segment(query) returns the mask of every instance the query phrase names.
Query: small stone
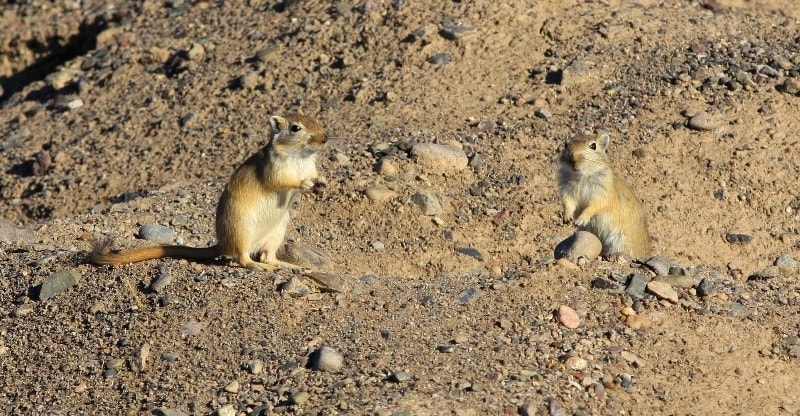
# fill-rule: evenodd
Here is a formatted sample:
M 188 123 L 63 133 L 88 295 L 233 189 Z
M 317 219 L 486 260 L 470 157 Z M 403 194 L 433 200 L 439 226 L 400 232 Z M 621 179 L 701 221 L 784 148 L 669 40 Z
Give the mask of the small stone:
M 556 315 L 558 321 L 564 326 L 569 329 L 573 329 L 577 328 L 580 324 L 580 319 L 576 311 L 570 307 L 566 305 L 561 305 L 558 309 Z
M 150 356 L 151 347 L 149 343 L 144 343 L 139 349 L 135 351 L 130 360 L 131 368 L 135 371 L 140 372 L 146 369 L 148 360 Z
M 166 351 L 161 353 L 161 359 L 168 362 L 172 362 L 177 361 L 179 357 L 179 353 L 168 351 Z
M 620 386 L 624 388 L 627 388 L 631 386 L 633 382 L 632 380 L 632 376 L 630 374 L 626 373 L 622 373 L 620 376 Z
M 66 70 L 61 70 L 56 72 L 52 73 L 45 78 L 48 83 L 53 89 L 58 90 L 62 89 L 72 82 L 76 74 L 72 71 Z
M 143 239 L 159 244 L 168 244 L 172 242 L 174 238 L 174 231 L 168 227 L 154 223 L 146 224 L 141 226 L 138 232 L 138 236 Z
M 716 118 L 703 111 L 700 111 L 693 115 L 688 121 L 687 126 L 693 129 L 704 131 L 713 130 L 721 126 L 721 122 Z
M 644 293 L 646 289 L 646 286 L 650 280 L 646 275 L 638 273 L 633 273 L 628 279 L 627 286 L 625 292 L 634 299 L 638 299 L 644 296 Z
M 535 109 L 534 110 L 534 115 L 537 117 L 547 120 L 551 118 L 552 116 L 552 112 L 548 109 L 543 107 L 539 107 Z
M 471 286 L 466 289 L 462 291 L 458 294 L 456 298 L 458 302 L 462 304 L 466 304 L 471 302 L 480 294 L 480 290 L 473 286 Z
M 764 280 L 777 278 L 785 276 L 787 270 L 784 268 L 776 266 L 769 266 L 765 268 L 754 273 L 748 277 L 747 281 L 760 280 Z
M 657 298 L 667 300 L 676 305 L 679 301 L 677 292 L 667 283 L 658 281 L 652 281 L 646 284 L 647 291 L 651 293 L 657 297 Z
M 364 192 L 367 197 L 372 201 L 377 202 L 385 202 L 395 198 L 397 196 L 397 192 L 384 187 L 376 186 L 371 186 L 366 188 Z
M 398 372 L 394 372 L 389 378 L 389 381 L 396 382 L 394 383 L 399 383 L 407 381 L 411 378 L 410 377 L 405 371 L 396 371 Z
M 580 267 L 576 264 L 572 262 L 565 258 L 561 258 L 556 261 L 555 264 L 564 268 L 572 270 L 580 270 Z
M 796 95 L 800 96 L 800 78 L 787 78 L 780 86 L 779 90 L 785 93 Z
M 248 364 L 248 370 L 250 373 L 254 375 L 258 375 L 262 373 L 264 366 L 264 364 L 262 360 L 251 360 Z
M 443 212 L 443 208 L 440 200 L 437 195 L 432 192 L 426 191 L 421 191 L 411 195 L 411 201 L 421 209 L 424 215 L 430 216 L 437 215 Z
M 557 245 L 554 251 L 554 257 L 557 259 L 565 258 L 575 263 L 582 257 L 591 260 L 597 259 L 602 250 L 602 244 L 598 237 L 587 231 L 579 231 L 561 242 Z
M 717 294 L 718 290 L 710 279 L 706 278 L 703 278 L 697 287 L 697 292 L 698 296 L 703 296 L 701 297 L 709 296 L 713 296 Z
M 115 377 L 118 375 L 119 371 L 120 370 L 114 369 L 105 369 L 103 373 L 103 377 L 106 379 L 110 379 Z
M 364 283 L 370 285 L 375 283 L 378 281 L 378 277 L 374 275 L 365 275 L 359 278 Z
M 773 62 L 779 67 L 784 70 L 790 70 L 794 68 L 794 64 L 788 59 L 783 56 L 779 55 L 777 55 L 773 57 Z
M 793 269 L 797 267 L 797 263 L 791 254 L 782 254 L 773 262 L 774 266 L 775 266 L 787 269 Z
M 159 268 L 159 274 L 157 278 L 150 284 L 150 288 L 153 292 L 158 293 L 162 293 L 166 288 L 172 281 L 172 276 L 169 272 L 166 266 L 161 265 Z
M 311 289 L 306 285 L 296 276 L 292 276 L 289 280 L 280 285 L 280 292 L 294 297 L 302 297 L 307 295 L 311 293 Z
M 580 357 L 572 355 L 568 357 L 564 362 L 564 364 L 568 369 L 576 371 L 585 370 L 588 366 L 588 361 Z
M 694 279 L 690 276 L 685 276 L 671 275 L 669 276 L 664 276 L 657 279 L 660 281 L 669 284 L 671 287 L 676 288 L 688 289 L 694 287 L 695 283 Z
M 304 276 L 312 280 L 320 286 L 320 291 L 338 293 L 344 293 L 349 291 L 349 286 L 345 280 L 339 276 L 334 274 L 328 273 L 313 272 L 304 274 Z
M 669 275 L 669 271 L 673 266 L 673 262 L 668 258 L 664 256 L 654 256 L 649 259 L 645 262 L 645 266 L 646 266 L 651 270 L 658 276 L 665 276 Z
M 636 314 L 636 313 L 632 307 L 628 306 L 626 306 L 621 310 L 621 314 L 625 316 L 631 316 Z
M 746 234 L 734 233 L 726 233 L 725 238 L 728 243 L 735 244 L 739 244 L 743 245 L 748 244 L 752 241 L 752 236 Z
M 470 26 L 460 25 L 446 25 L 440 30 L 439 34 L 446 39 L 451 40 L 456 40 L 464 37 L 475 32 L 475 28 Z
M 202 45 L 198 43 L 194 43 L 190 49 L 187 53 L 187 57 L 191 60 L 198 60 L 202 59 L 205 54 L 205 49 Z
M 379 161 L 376 169 L 379 174 L 383 176 L 397 176 L 399 172 L 399 169 L 396 163 L 392 160 L 388 158 L 384 158 Z
M 567 414 L 558 400 L 554 398 L 550 398 L 548 401 L 548 410 L 549 416 L 567 416 Z M 526 415 L 521 414 L 521 416 L 532 416 L 536 415 L 536 408 L 534 407 L 528 411 Z
M 293 405 L 301 405 L 305 403 L 310 399 L 310 395 L 308 392 L 304 391 L 300 391 L 290 396 L 290 400 Z
M 240 388 L 240 385 L 238 381 L 234 380 L 229 383 L 224 387 L 224 391 L 235 394 L 239 392 Z
M 474 248 L 468 247 L 458 247 L 454 249 L 457 252 L 474 258 L 482 261 L 484 258 L 482 253 L 478 250 Z
M 411 152 L 417 163 L 428 171 L 434 173 L 456 173 L 465 169 L 468 165 L 468 158 L 463 149 L 449 145 L 442 145 L 430 143 L 417 143 L 412 147 Z
M 68 270 L 61 270 L 53 274 L 49 277 L 45 279 L 40 288 L 39 293 L 39 298 L 41 301 L 45 301 L 61 293 L 78 284 L 81 279 L 81 274 L 76 270 L 70 269 Z
M 272 45 L 261 49 L 255 52 L 254 57 L 259 61 L 263 62 L 267 62 L 270 56 L 279 49 L 277 45 Z
M 106 369 L 113 369 L 117 370 L 121 369 L 124 365 L 125 361 L 122 359 L 117 358 L 113 358 L 106 361 L 104 365 Z
M 326 371 L 333 372 L 338 371 L 342 368 L 344 357 L 336 350 L 330 347 L 325 346 L 318 349 L 311 354 L 310 361 L 310 366 L 312 370 L 319 371 Z
M 612 292 L 617 292 L 621 290 L 621 286 L 617 282 L 600 277 L 597 277 L 592 282 L 592 287 L 596 289 L 605 290 Z
M 438 345 L 436 348 L 437 352 L 444 353 L 452 353 L 455 351 L 455 347 L 452 345 Z
M 67 101 L 66 107 L 71 110 L 77 109 L 83 106 L 84 102 L 80 99 L 75 99 L 68 102 Z
M 428 62 L 432 64 L 437 65 L 443 64 L 451 61 L 452 59 L 452 55 L 448 53 L 438 53 L 433 55 L 432 55 L 428 58 Z
M 214 413 L 215 416 L 236 416 L 236 409 L 233 405 L 229 404 L 228 404 L 221 407 L 215 412 Z

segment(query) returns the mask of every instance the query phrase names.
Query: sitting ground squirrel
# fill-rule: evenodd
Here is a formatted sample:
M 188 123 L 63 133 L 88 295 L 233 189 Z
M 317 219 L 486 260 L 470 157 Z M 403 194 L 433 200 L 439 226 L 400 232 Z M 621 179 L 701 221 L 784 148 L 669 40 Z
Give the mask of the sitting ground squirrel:
M 114 253 L 110 251 L 111 239 L 95 247 L 89 259 L 92 263 L 100 265 L 116 265 L 166 257 L 179 257 L 206 260 L 222 256 L 231 257 L 243 267 L 270 271 L 280 267 L 295 268 L 299 266 L 277 260 L 276 252 L 283 242 L 286 229 L 290 221 L 289 204 L 294 194 L 299 190 L 310 190 L 319 177 L 316 167 L 316 158 L 326 141 L 323 129 L 317 121 L 304 115 L 293 114 L 284 116 L 270 116 L 271 133 L 269 143 L 239 166 L 229 179 L 217 205 L 216 216 L 216 228 L 217 244 L 211 247 L 199 248 L 172 245 L 145 247 Z
M 609 134 L 603 134 L 598 138 L 587 135 L 578 135 L 567 143 L 561 155 L 558 177 L 559 193 L 563 204 L 565 221 L 573 220 L 579 229 L 591 232 L 602 241 L 602 255 L 623 254 L 634 257 L 648 256 L 651 252 L 651 240 L 647 227 L 645 212 L 640 202 L 624 179 L 614 173 L 606 153 L 609 142 Z

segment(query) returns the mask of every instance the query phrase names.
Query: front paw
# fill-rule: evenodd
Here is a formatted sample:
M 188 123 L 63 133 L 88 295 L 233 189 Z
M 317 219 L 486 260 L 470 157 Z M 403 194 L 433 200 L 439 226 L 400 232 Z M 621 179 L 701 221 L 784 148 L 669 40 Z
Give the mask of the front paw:
M 300 186 L 302 190 L 307 191 L 311 190 L 315 185 L 315 183 L 316 183 L 314 179 L 306 179 L 301 182 L 301 186 Z
M 589 223 L 592 217 L 588 217 L 580 216 L 575 220 L 575 225 L 579 227 L 586 227 Z

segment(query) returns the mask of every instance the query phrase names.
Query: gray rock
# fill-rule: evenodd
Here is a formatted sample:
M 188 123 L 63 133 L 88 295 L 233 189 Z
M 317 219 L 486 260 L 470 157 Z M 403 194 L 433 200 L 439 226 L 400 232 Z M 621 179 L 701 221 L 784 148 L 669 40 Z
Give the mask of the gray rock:
M 769 266 L 765 268 L 754 273 L 748 277 L 747 281 L 760 280 L 765 280 L 777 278 L 785 276 L 787 272 L 787 269 L 777 266 Z
M 621 287 L 617 282 L 607 279 L 601 277 L 597 277 L 592 282 L 592 287 L 596 289 L 605 290 L 609 291 L 613 293 L 619 292 L 621 291 Z
M 39 299 L 43 301 L 47 300 L 57 295 L 78 284 L 81 278 L 81 275 L 77 270 L 71 269 L 69 270 L 60 270 L 45 279 L 41 286 L 39 293 Z
M 295 297 L 302 297 L 307 295 L 311 293 L 311 289 L 306 285 L 297 277 L 293 276 L 287 281 L 280 285 L 280 292 Z
M 674 288 L 676 287 L 686 289 L 694 287 L 696 283 L 691 276 L 681 275 L 668 275 L 670 276 L 659 277 L 657 280 L 668 284 Z
M 374 275 L 365 275 L 359 278 L 364 283 L 369 285 L 372 284 L 376 283 L 378 281 L 378 277 Z
M 303 275 L 312 280 L 320 286 L 319 290 L 325 292 L 344 293 L 349 291 L 349 286 L 345 280 L 339 276 L 329 273 L 323 273 L 316 272 L 312 273 L 307 273 Z
M 422 211 L 424 215 L 432 216 L 437 215 L 443 212 L 443 208 L 440 200 L 437 195 L 432 192 L 426 191 L 421 191 L 411 195 L 411 201 L 417 205 Z
M 291 396 L 290 399 L 291 403 L 295 405 L 301 405 L 305 403 L 309 400 L 310 396 L 309 392 L 303 391 L 299 391 Z
M 647 260 L 644 264 L 658 276 L 665 276 L 669 275 L 670 270 L 673 266 L 672 261 L 668 258 L 664 256 L 654 256 Z
M 150 224 L 146 224 L 141 226 L 138 232 L 138 236 L 143 239 L 159 244 L 168 244 L 172 242 L 174 238 L 174 231 L 168 227 L 158 224 L 152 223 Z
M 646 287 L 650 279 L 646 275 L 638 273 L 634 273 L 629 277 L 627 285 L 625 292 L 634 299 L 638 299 L 644 296 L 644 294 Z
M 660 299 L 667 300 L 672 303 L 677 304 L 679 301 L 677 292 L 667 283 L 658 281 L 652 281 L 646 284 L 647 291 L 651 293 Z
M 384 202 L 392 199 L 397 196 L 397 192 L 384 187 L 374 186 L 369 186 L 364 191 L 365 195 L 372 201 L 377 202 Z
M 332 372 L 340 370 L 343 366 L 344 357 L 336 350 L 330 347 L 325 346 L 318 349 L 311 354 L 309 365 L 312 370 L 319 371 L 327 371 Z
M 459 303 L 465 304 L 469 303 L 479 296 L 480 290 L 473 286 L 471 286 L 466 289 L 462 291 L 458 294 L 456 298 Z
M 172 277 L 168 270 L 166 266 L 160 264 L 159 269 L 159 274 L 157 278 L 150 284 L 150 289 L 154 292 L 158 293 L 162 293 L 166 288 L 172 281 Z
M 478 250 L 474 248 L 468 247 L 456 247 L 455 251 L 462 254 L 467 255 L 481 261 L 484 259 L 483 254 Z
M 448 53 L 438 53 L 433 55 L 428 58 L 428 62 L 435 65 L 443 64 L 451 61 L 452 59 L 452 55 Z
M 780 55 L 777 55 L 773 57 L 773 62 L 779 67 L 784 70 L 790 70 L 794 68 L 794 64 L 791 61 L 784 57 Z
M 554 256 L 557 259 L 566 258 L 575 264 L 581 256 L 590 260 L 595 260 L 600 254 L 602 250 L 602 244 L 598 237 L 587 231 L 579 231 L 561 242 L 555 247 Z
M 440 30 L 439 34 L 446 39 L 451 40 L 456 40 L 464 37 L 475 32 L 475 28 L 470 26 L 460 25 L 446 25 Z
M 411 152 L 417 163 L 427 171 L 434 173 L 457 173 L 467 168 L 468 164 L 468 158 L 465 152 L 461 148 L 448 145 L 442 145 L 431 143 L 417 143 L 412 147 Z
M 797 267 L 797 263 L 791 254 L 783 254 L 777 258 L 774 262 L 774 266 L 777 266 L 782 268 L 793 269 Z
M 707 278 L 703 278 L 697 288 L 697 294 L 700 296 L 712 296 L 716 295 L 719 291 L 711 280 Z
M 19 226 L 7 220 L 0 218 L 0 242 L 3 242 L 15 244 L 23 244 L 27 245 L 34 244 L 36 239 L 35 232 L 28 228 Z
M 709 130 L 713 130 L 721 126 L 721 122 L 716 118 L 703 111 L 701 111 L 694 114 L 688 121 L 687 125 L 691 128 L 697 130 L 705 131 Z
M 389 381 L 397 383 L 408 381 L 411 377 L 404 371 L 396 371 L 389 377 Z
M 537 117 L 547 120 L 551 118 L 552 116 L 552 112 L 548 109 L 543 107 L 539 107 L 534 110 L 534 115 Z
M 752 241 L 752 236 L 747 234 L 735 233 L 728 233 L 724 236 L 727 242 L 733 244 L 739 244 L 743 245 L 748 244 Z

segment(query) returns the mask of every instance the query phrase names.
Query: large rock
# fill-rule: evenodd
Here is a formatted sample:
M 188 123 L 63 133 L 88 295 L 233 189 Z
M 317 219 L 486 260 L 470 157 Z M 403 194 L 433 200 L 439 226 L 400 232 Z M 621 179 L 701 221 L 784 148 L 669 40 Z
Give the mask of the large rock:
M 468 165 L 468 160 L 467 156 L 463 150 L 454 146 L 429 143 L 418 143 L 412 147 L 412 155 L 416 158 L 416 162 L 420 165 L 427 171 L 433 173 L 455 173 L 464 170 Z
M 579 231 L 561 242 L 555 247 L 554 256 L 557 259 L 565 258 L 575 263 L 580 257 L 584 257 L 590 260 L 595 260 L 600 254 L 602 250 L 602 244 L 598 237 L 587 231 Z

